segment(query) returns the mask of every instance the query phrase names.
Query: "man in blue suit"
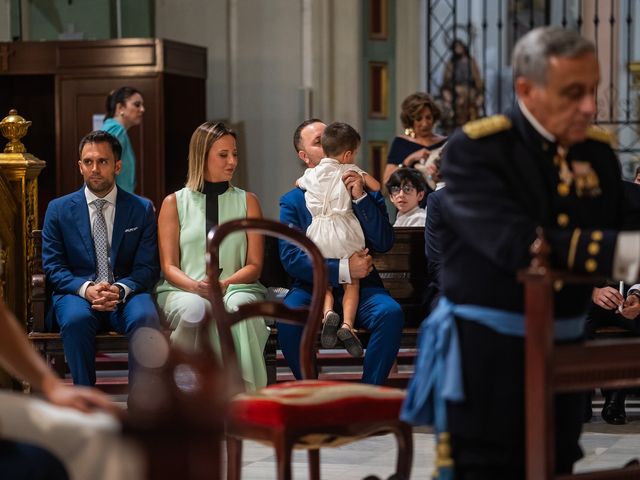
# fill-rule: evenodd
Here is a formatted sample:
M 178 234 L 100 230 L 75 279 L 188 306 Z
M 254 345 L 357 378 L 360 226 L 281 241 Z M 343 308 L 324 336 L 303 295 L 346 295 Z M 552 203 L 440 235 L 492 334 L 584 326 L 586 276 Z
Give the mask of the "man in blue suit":
M 117 139 L 106 132 L 96 131 L 88 134 L 80 142 L 79 170 L 86 183 L 80 190 L 52 201 L 47 208 L 42 235 L 43 267 L 53 294 L 51 312 L 59 325 L 66 356 L 75 385 L 95 385 L 95 335 L 101 329 L 108 328 L 130 336 L 136 328 L 143 325 L 157 327 L 159 322 L 156 308 L 150 293 L 159 276 L 156 221 L 152 204 L 147 200 L 119 189 L 114 180 L 121 169 L 121 147 Z
M 352 278 L 360 280 L 360 297 L 355 326 L 372 332 L 365 355 L 362 382 L 383 385 L 397 356 L 404 319 L 401 308 L 384 287 L 373 265 L 369 251 L 386 252 L 392 247 L 394 239 L 393 230 L 388 218 L 383 198 L 379 192 L 365 193 L 362 176 L 348 171 L 343 180 L 353 199 L 353 209 L 363 229 L 367 249 L 353 254 L 349 259 L 327 259 L 330 284 L 334 287 L 350 282 Z M 310 305 L 312 282 L 312 271 L 309 259 L 300 249 L 285 241 L 280 241 L 280 257 L 284 268 L 293 279 L 293 284 L 284 301 L 288 306 L 295 307 Z M 302 123 L 296 130 L 294 136 L 294 146 L 299 158 L 310 168 L 315 167 L 324 156 L 320 140 L 325 127 L 324 123 L 317 119 L 311 119 Z M 299 188 L 295 188 L 280 198 L 280 221 L 306 231 L 312 219 L 305 203 L 304 192 Z M 278 323 L 278 341 L 285 357 L 296 378 L 301 378 L 299 355 L 302 327 Z M 341 305 L 343 289 L 334 288 L 336 308 Z

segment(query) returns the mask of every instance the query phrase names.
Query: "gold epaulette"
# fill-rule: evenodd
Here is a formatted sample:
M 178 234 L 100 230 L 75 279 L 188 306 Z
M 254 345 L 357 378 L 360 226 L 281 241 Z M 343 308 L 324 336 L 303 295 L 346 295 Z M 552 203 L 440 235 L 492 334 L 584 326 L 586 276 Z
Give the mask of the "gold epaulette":
M 472 139 L 479 139 L 511 128 L 512 124 L 509 118 L 504 115 L 494 115 L 489 117 L 488 117 L 466 123 L 463 127 L 463 131 Z
M 595 125 L 591 125 L 587 131 L 587 138 L 604 143 L 611 145 L 613 141 L 613 138 L 611 133 L 601 127 Z

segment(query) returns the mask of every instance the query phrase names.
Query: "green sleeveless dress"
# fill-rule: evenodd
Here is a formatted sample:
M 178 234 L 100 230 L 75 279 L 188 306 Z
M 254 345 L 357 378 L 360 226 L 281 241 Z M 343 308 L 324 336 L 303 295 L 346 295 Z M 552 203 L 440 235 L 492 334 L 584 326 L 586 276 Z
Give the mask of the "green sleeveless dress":
M 180 268 L 187 275 L 196 280 L 206 279 L 206 236 L 205 232 L 206 218 L 206 197 L 203 193 L 184 188 L 176 193 L 176 199 L 180 228 Z M 176 287 L 167 280 L 162 279 L 156 288 L 157 303 L 163 311 L 172 331 L 171 342 L 182 348 L 194 350 L 197 340 L 197 322 L 211 309 L 209 301 L 196 294 L 184 291 Z M 263 351 L 270 332 L 262 317 L 247 320 L 233 326 L 232 332 L 240 366 L 247 390 L 252 391 L 267 385 L 267 379 Z M 247 250 L 247 235 L 240 232 L 228 236 L 220 246 L 221 279 L 228 278 L 245 265 Z M 228 190 L 218 197 L 218 218 L 220 224 L 234 219 L 245 218 L 247 214 L 246 191 L 230 186 Z M 263 299 L 266 289 L 258 282 L 250 284 L 230 284 L 224 298 L 226 308 L 230 310 L 239 305 Z M 214 328 L 211 334 L 213 346 L 219 351 L 219 342 L 217 333 Z

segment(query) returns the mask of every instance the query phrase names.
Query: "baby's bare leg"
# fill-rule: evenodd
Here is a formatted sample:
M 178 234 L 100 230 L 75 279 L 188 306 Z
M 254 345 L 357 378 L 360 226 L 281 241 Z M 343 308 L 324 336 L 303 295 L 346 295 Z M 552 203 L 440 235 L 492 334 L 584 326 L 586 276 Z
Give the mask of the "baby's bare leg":
M 359 300 L 359 280 L 355 279 L 352 279 L 352 284 L 343 284 L 344 290 L 344 294 L 342 303 L 343 309 L 343 320 L 344 324 L 353 329 Z
M 328 287 L 325 294 L 323 313 L 326 315 L 329 311 L 333 310 L 334 302 L 334 298 L 332 292 L 332 287 Z

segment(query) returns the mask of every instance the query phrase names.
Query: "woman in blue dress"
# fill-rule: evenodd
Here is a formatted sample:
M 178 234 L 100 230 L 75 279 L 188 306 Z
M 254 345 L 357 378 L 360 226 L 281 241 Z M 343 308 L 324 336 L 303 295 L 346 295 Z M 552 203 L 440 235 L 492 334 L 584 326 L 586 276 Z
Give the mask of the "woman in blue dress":
M 114 135 L 119 141 L 122 147 L 122 168 L 116 179 L 117 186 L 133 194 L 136 184 L 135 171 L 136 159 L 127 131 L 131 127 L 141 124 L 145 109 L 142 94 L 137 90 L 131 87 L 123 86 L 111 92 L 107 98 L 105 119 L 102 130 Z
M 402 102 L 400 118 L 405 129 L 403 135 L 399 135 L 393 140 L 388 157 L 382 183 L 386 183 L 393 172 L 397 170 L 400 166 L 413 167 L 418 163 L 425 162 L 432 150 L 442 147 L 446 141 L 446 137 L 434 133 L 434 127 L 440 116 L 440 111 L 431 96 L 422 92 L 417 92 L 410 95 Z

